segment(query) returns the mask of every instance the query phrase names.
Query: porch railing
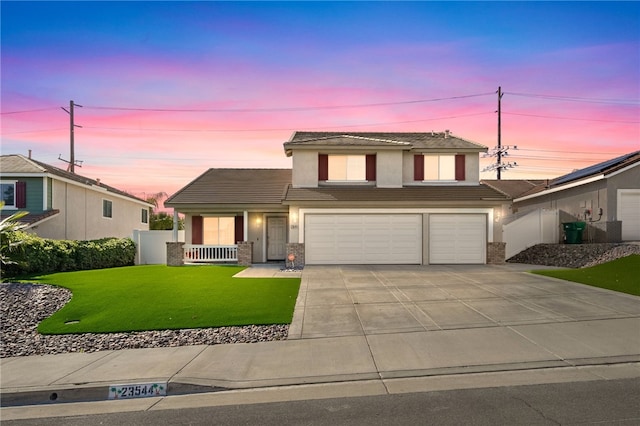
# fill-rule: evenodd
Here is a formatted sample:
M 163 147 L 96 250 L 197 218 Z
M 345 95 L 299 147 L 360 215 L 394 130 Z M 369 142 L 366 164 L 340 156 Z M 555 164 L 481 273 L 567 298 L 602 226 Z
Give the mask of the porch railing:
M 185 263 L 195 263 L 218 262 L 237 262 L 237 245 L 204 245 L 184 244 L 184 259 Z

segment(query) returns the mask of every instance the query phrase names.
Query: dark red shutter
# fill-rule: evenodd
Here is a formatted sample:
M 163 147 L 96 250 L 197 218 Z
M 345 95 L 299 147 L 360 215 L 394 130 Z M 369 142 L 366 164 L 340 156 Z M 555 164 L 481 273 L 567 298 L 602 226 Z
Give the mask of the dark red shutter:
M 366 155 L 366 180 L 369 181 L 376 181 L 376 154 L 368 154 L 370 155 Z
M 320 181 L 324 181 L 328 180 L 328 155 L 324 154 L 319 154 L 318 157 L 318 180 Z
M 416 154 L 418 155 L 414 155 L 414 180 L 417 181 L 423 181 L 424 179 L 424 155 L 420 154 Z
M 15 185 L 15 207 L 18 208 L 25 208 L 26 206 L 26 182 L 21 181 L 17 181 Z
M 203 244 L 203 216 L 192 216 L 192 244 Z
M 455 155 L 455 180 L 458 181 L 464 181 L 465 179 L 465 156 L 466 155 L 463 154 L 459 155 Z
M 235 233 L 234 237 L 236 242 L 241 242 L 245 241 L 244 234 L 244 217 L 242 216 L 236 216 L 235 219 Z

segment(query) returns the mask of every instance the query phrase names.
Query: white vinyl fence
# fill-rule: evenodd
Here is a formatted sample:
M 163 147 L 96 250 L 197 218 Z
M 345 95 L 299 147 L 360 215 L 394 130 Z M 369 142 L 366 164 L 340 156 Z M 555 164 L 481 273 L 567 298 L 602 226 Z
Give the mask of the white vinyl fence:
M 547 243 L 551 244 L 559 242 L 560 234 L 559 214 L 557 209 L 538 209 L 518 218 L 507 224 L 503 225 L 503 241 L 506 242 L 505 255 L 507 259 L 534 245 L 539 244 Z
M 148 231 L 134 230 L 133 239 L 137 247 L 136 264 L 166 264 L 167 255 L 166 242 L 173 242 L 173 230 L 164 231 L 156 230 Z M 181 229 L 178 233 L 178 242 L 185 242 L 185 231 Z

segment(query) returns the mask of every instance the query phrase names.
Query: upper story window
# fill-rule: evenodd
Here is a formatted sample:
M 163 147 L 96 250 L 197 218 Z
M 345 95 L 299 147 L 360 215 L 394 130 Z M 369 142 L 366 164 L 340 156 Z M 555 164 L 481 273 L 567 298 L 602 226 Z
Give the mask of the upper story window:
M 146 224 L 149 223 L 149 210 L 147 209 L 142 209 L 141 212 L 141 222 Z
M 451 155 L 447 154 L 437 155 L 425 155 L 419 154 L 414 156 L 414 180 L 419 181 L 465 181 L 465 155 Z
M 104 199 L 103 198 L 102 215 L 103 217 L 108 218 L 112 218 L 112 201 Z
M 376 154 L 362 155 L 333 155 L 319 154 L 319 168 L 318 181 L 325 181 L 348 182 L 363 182 L 376 180 Z
M 26 182 L 16 181 L 2 181 L 0 184 L 0 193 L 1 201 L 4 201 L 4 208 L 12 209 L 25 208 L 26 206 Z

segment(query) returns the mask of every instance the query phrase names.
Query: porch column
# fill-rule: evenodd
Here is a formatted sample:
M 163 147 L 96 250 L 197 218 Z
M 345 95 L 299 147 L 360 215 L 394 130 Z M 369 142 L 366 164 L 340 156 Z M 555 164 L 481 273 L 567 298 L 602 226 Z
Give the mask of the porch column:
M 243 241 L 248 241 L 248 232 L 249 224 L 248 211 L 245 210 L 243 213 Z
M 177 210 L 174 207 L 173 212 L 173 230 L 172 234 L 173 238 L 173 242 L 178 242 L 178 230 L 179 218 Z

